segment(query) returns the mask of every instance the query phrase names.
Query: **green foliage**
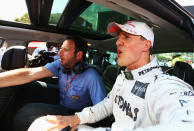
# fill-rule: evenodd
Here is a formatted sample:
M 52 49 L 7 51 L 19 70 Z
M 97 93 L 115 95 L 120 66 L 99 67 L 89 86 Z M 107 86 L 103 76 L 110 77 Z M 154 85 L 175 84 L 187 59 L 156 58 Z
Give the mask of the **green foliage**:
M 28 13 L 25 13 L 22 17 L 18 18 L 15 19 L 16 22 L 18 22 L 30 24 L 30 21 Z
M 56 14 L 51 14 L 49 21 L 49 24 L 56 25 L 58 22 L 61 16 L 61 13 L 54 13 Z
M 56 25 L 61 15 L 61 13 L 57 13 L 55 14 L 51 14 L 49 21 L 49 25 L 50 24 Z M 18 22 L 30 24 L 30 21 L 28 13 L 25 13 L 22 17 L 18 18 L 15 19 L 16 22 Z
M 164 56 L 157 55 L 157 59 L 160 61 L 170 61 L 172 59 Z

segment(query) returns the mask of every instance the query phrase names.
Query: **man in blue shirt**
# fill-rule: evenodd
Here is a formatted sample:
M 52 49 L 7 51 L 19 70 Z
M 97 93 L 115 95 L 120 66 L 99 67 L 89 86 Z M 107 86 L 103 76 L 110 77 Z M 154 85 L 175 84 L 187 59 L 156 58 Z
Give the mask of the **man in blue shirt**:
M 32 121 L 36 118 L 42 115 L 51 114 L 61 114 L 65 115 L 72 114 L 77 111 L 81 111 L 85 107 L 96 104 L 105 98 L 106 94 L 103 82 L 99 74 L 95 69 L 91 68 L 85 63 L 87 48 L 87 42 L 79 37 L 67 37 L 65 41 L 64 41 L 58 54 L 60 57 L 60 59 L 41 67 L 31 68 L 25 68 L 4 72 L 0 74 L 0 87 L 5 87 L 23 84 L 42 78 L 47 77 L 56 76 L 60 79 L 58 84 L 60 92 L 60 105 L 55 105 L 40 103 L 35 103 L 29 104 L 23 107 L 17 114 L 15 118 L 15 130 L 26 130 Z
M 98 73 L 92 68 L 86 67 L 89 65 L 83 65 L 84 67 L 88 69 L 82 73 L 78 74 L 77 74 L 74 72 L 72 72 L 68 74 L 64 74 L 62 68 L 61 62 L 60 60 L 56 60 L 56 61 L 52 63 L 48 63 L 48 64 L 44 66 L 54 74 L 54 75 L 59 77 L 60 98 L 60 104 L 64 106 L 74 110 L 75 111 L 81 111 L 84 107 L 89 106 L 91 105 L 91 101 L 93 105 L 94 105 L 101 101 L 105 96 L 104 87 L 103 83 Z

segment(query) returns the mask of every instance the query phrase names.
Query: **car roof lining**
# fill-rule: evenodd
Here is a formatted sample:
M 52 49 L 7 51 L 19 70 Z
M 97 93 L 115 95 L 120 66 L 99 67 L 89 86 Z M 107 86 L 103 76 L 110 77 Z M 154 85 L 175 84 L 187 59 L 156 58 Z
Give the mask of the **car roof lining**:
M 67 12 L 72 12 L 72 9 L 68 9 L 65 10 L 60 21 L 56 27 L 52 26 L 41 26 L 41 24 L 45 22 L 33 22 L 38 25 L 26 25 L 19 23 L 10 22 L 4 21 L 0 21 L 0 29 L 4 29 L 0 33 L 1 36 L 7 38 L 12 37 L 13 34 L 15 39 L 19 38 L 25 41 L 30 40 L 40 40 L 44 41 L 57 42 L 63 39 L 68 35 L 78 35 L 87 38 L 89 42 L 91 42 L 93 46 L 104 51 L 108 49 L 116 52 L 116 45 L 115 47 L 116 38 L 112 38 L 111 36 L 107 37 L 109 39 L 102 39 L 101 37 L 90 35 L 85 34 L 78 31 L 72 31 L 67 28 L 73 21 L 78 16 L 84 11 L 84 8 L 86 8 L 93 2 L 98 4 L 104 6 L 121 13 L 129 15 L 139 20 L 145 21 L 145 22 L 154 26 L 155 38 L 154 47 L 152 53 L 164 52 L 173 51 L 194 51 L 194 44 L 189 33 L 173 23 L 149 11 L 134 3 L 127 0 L 90 0 L 86 1 L 82 0 L 71 0 L 68 4 L 69 8 L 70 8 L 70 4 L 73 4 L 73 2 L 79 1 L 75 6 L 86 4 L 79 8 L 73 16 L 72 20 L 68 20 L 70 13 Z M 53 0 L 49 0 L 49 4 L 44 7 L 48 12 L 52 9 L 48 7 L 52 5 Z M 33 0 L 37 2 L 41 0 Z M 47 13 L 44 17 L 48 17 Z M 66 30 L 62 30 L 62 28 L 66 28 Z M 14 35 L 12 31 L 14 30 L 15 34 Z M 5 33 L 10 34 L 10 37 Z M 41 13 L 39 11 L 39 17 Z M 36 4 L 32 2 L 31 4 Z M 25 28 L 27 29 L 20 29 Z M 36 21 L 38 20 L 33 20 Z M 183 47 L 184 44 L 184 49 Z
M 155 29 L 154 27 L 155 38 L 154 43 L 154 48 L 152 49 L 152 53 L 163 52 L 168 52 L 169 50 L 178 51 L 193 51 L 194 49 L 194 44 L 192 40 L 191 39 L 191 35 L 187 32 L 178 26 L 175 25 L 151 12 L 133 3 L 126 0 L 122 0 L 118 2 L 117 0 L 90 0 L 88 1 L 94 2 L 112 9 L 113 10 L 115 10 L 121 13 L 124 13 L 121 11 L 123 11 L 122 7 L 126 10 L 132 14 L 141 16 L 141 20 L 147 22 L 145 23 L 156 25 Z M 188 47 L 190 48 L 184 49 L 182 49 L 182 44 L 186 44 L 187 48 Z M 117 8 L 117 5 L 121 7 Z M 163 40 L 160 38 L 164 38 Z M 145 15 L 146 17 L 143 16 Z M 157 26 L 156 24 L 157 22 Z
M 79 15 L 93 3 L 82 0 L 71 0 L 66 7 L 57 25 L 57 28 L 60 28 L 61 30 L 65 30 L 75 21 L 78 16 L 81 16 Z M 70 16 L 72 17 L 69 17 Z

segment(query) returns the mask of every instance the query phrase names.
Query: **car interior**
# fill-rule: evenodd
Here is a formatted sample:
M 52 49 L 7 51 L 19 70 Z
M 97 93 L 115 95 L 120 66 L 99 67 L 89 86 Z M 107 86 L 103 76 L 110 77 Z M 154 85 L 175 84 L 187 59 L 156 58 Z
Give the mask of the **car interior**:
M 194 6 L 184 7 L 174 0 L 145 0 L 143 1 L 133 0 L 55 0 L 22 0 L 26 7 L 26 11 L 24 15 L 11 21 L 2 19 L 0 15 L 0 48 L 3 52 L 1 63 L 1 72 L 14 69 L 23 68 L 27 68 L 43 66 L 47 63 L 54 61 L 50 56 L 54 56 L 59 50 L 53 47 L 53 51 L 41 51 L 37 56 L 32 56 L 33 51 L 44 43 L 54 43 L 59 46 L 67 36 L 80 36 L 87 40 L 89 48 L 87 54 L 87 61 L 91 66 L 91 67 L 96 69 L 103 78 L 107 93 L 111 90 L 118 75 L 120 70 L 124 70 L 124 67 L 118 67 L 116 57 L 116 44 L 117 37 L 110 36 L 107 32 L 107 24 L 114 21 L 123 24 L 128 20 L 138 20 L 147 23 L 153 30 L 155 35 L 153 48 L 151 50 L 151 54 L 155 55 L 159 53 L 184 52 L 194 52 Z M 12 121 L 15 114 L 24 104 L 31 102 L 38 102 L 57 103 L 59 97 L 56 88 L 58 78 L 54 77 L 37 80 L 30 84 L 34 84 L 46 84 L 45 86 L 54 87 L 50 90 L 42 90 L 29 88 L 29 92 L 25 96 L 19 93 L 11 95 L 13 98 L 5 98 L 0 101 L 0 121 L 4 120 L 0 125 L 1 129 L 7 128 L 11 131 L 11 126 L 8 126 Z M 178 62 L 172 67 L 165 66 L 161 65 L 162 69 L 167 73 L 174 75 L 182 79 L 194 87 L 194 72 L 192 66 L 184 61 Z M 1 94 L 5 96 L 11 93 L 13 89 L 10 86 L 9 90 L 0 89 L 0 98 Z M 14 105 L 14 109 L 11 113 L 7 114 L 9 105 Z M 53 99 L 47 97 L 49 94 Z M 43 94 L 48 94 L 45 96 L 40 96 Z M 15 101 L 11 102 L 14 97 Z M 31 86 L 27 84 L 26 86 Z

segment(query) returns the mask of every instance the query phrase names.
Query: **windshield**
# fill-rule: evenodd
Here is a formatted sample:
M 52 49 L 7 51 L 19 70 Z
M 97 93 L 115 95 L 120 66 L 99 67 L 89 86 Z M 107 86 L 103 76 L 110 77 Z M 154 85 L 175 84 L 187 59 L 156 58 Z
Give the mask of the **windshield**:
M 160 66 L 169 67 L 173 67 L 177 61 L 180 61 L 185 62 L 191 65 L 193 69 L 194 67 L 194 53 L 192 52 L 170 52 L 168 53 L 163 53 L 153 54 L 158 58 L 159 64 Z
M 175 0 L 176 2 L 182 6 L 189 12 L 194 16 L 194 0 Z

